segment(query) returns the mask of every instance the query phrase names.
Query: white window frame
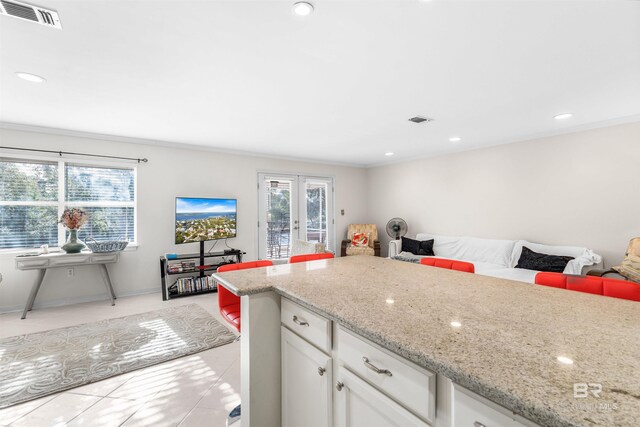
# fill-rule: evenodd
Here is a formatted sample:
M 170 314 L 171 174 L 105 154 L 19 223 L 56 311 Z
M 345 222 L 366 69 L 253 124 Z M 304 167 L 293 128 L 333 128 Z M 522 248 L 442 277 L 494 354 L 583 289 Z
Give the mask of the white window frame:
M 50 162 L 57 162 L 58 172 L 58 201 L 0 201 L 0 206 L 57 206 L 57 218 L 60 218 L 67 207 L 134 207 L 134 241 L 128 244 L 126 250 L 135 250 L 138 245 L 138 189 L 137 164 L 129 161 L 118 162 L 98 159 L 90 159 L 66 155 L 61 156 L 57 155 L 50 156 L 8 153 L 0 151 L 0 158 L 13 159 L 17 161 Z M 128 169 L 132 169 L 134 177 L 134 202 L 109 201 L 89 201 L 69 202 L 65 201 L 65 167 L 67 163 L 81 166 Z M 5 248 L 0 250 L 0 254 L 16 254 L 28 252 L 33 252 L 37 248 Z M 66 242 L 66 233 L 63 225 L 58 223 L 58 238 L 57 247 L 49 249 L 57 250 Z

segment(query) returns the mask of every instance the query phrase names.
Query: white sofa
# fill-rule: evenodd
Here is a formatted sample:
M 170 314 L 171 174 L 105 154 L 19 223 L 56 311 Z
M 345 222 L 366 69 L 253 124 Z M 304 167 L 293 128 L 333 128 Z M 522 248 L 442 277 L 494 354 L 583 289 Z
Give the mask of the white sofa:
M 420 232 L 415 239 L 421 241 L 434 239 L 433 251 L 436 257 L 470 262 L 474 264 L 476 274 L 496 277 L 525 282 L 534 283 L 538 271 L 516 268 L 524 245 L 535 252 L 553 255 L 570 256 L 574 258 L 567 265 L 563 273 L 570 274 L 583 274 L 585 269 L 602 263 L 602 258 L 589 249 L 580 247 L 543 245 L 522 240 L 502 240 L 434 235 Z M 399 255 L 404 259 L 415 262 L 424 257 L 401 251 L 401 240 L 394 240 L 389 243 L 389 257 L 393 258 Z

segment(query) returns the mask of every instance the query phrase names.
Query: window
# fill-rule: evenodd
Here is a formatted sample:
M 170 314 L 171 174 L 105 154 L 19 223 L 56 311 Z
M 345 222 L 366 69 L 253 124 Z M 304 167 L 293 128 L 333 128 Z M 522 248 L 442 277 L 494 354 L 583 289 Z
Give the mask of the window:
M 56 222 L 66 207 L 78 207 L 89 213 L 89 222 L 78 232 L 81 239 L 92 237 L 98 240 L 120 239 L 135 240 L 135 167 L 109 167 L 62 161 L 58 162 L 0 158 L 0 249 L 34 248 L 42 245 L 61 246 L 66 240 L 65 229 Z

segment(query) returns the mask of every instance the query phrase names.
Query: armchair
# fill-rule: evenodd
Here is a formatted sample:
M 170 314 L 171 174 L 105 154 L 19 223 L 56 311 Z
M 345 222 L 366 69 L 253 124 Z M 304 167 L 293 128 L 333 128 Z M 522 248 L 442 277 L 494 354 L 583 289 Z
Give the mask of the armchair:
M 380 256 L 380 242 L 378 239 L 378 234 L 376 224 L 350 224 L 348 227 L 347 239 L 342 241 L 341 250 L 341 256 L 358 255 L 363 255 Z M 368 233 L 369 236 L 368 241 L 368 246 L 361 247 L 352 245 L 351 243 L 354 233 Z

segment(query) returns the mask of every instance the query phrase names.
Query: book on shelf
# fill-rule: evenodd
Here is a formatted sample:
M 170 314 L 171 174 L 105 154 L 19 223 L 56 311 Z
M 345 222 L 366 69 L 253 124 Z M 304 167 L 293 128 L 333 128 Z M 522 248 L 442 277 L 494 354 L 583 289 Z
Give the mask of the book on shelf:
M 188 261 L 184 261 L 173 263 L 169 263 L 167 266 L 167 272 L 172 273 L 189 272 L 196 271 L 200 268 L 196 265 L 196 261 L 192 261 L 186 260 Z
M 210 276 L 205 276 L 203 277 L 195 277 L 179 278 L 169 289 L 170 293 L 176 294 L 191 293 L 196 292 L 216 290 L 217 288 L 217 284 L 214 279 Z

